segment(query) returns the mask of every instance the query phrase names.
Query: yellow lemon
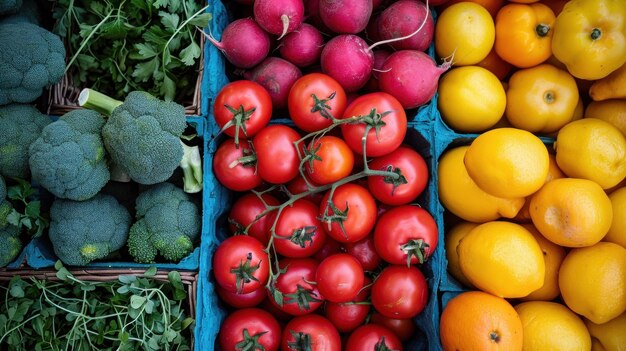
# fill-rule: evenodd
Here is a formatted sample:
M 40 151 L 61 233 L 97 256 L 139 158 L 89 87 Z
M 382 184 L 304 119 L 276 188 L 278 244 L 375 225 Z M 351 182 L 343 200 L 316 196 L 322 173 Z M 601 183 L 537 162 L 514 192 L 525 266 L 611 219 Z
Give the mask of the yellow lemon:
M 590 179 L 596 182 L 604 189 L 611 188 L 626 178 L 626 138 L 617 128 L 608 122 L 595 118 L 584 118 L 569 123 L 559 130 L 554 145 L 557 162 L 561 170 L 570 177 Z
M 523 351 L 544 351 L 548 350 L 571 351 L 589 351 L 591 348 L 591 338 L 584 321 L 569 309 L 561 304 L 555 302 L 541 301 L 532 301 L 519 304 L 514 307 L 518 314 L 522 322 L 523 328 Z
M 539 138 L 528 131 L 512 128 L 500 128 L 490 130 L 478 136 L 470 145 L 465 155 L 464 162 L 469 175 L 481 189 L 495 196 L 507 198 L 525 197 L 534 193 L 544 184 L 549 170 L 549 157 L 547 148 Z
M 624 313 L 619 316 L 603 324 L 596 324 L 586 319 L 585 323 L 592 337 L 592 351 L 622 351 L 626 350 L 626 313 Z
M 613 213 L 610 199 L 598 184 L 587 179 L 569 178 L 554 179 L 546 184 L 530 199 L 530 213 L 532 221 L 537 229 L 549 240 L 559 245 L 569 247 L 581 247 L 593 245 L 601 240 L 607 233 L 612 223 Z
M 605 323 L 615 318 L 626 311 L 626 249 L 616 244 L 607 242 L 600 242 L 593 246 L 574 249 L 569 252 L 563 261 L 559 273 L 559 286 L 563 300 L 570 309 L 597 324 Z
M 473 285 L 481 290 L 503 298 L 517 298 L 525 296 L 538 289 L 543 285 L 545 277 L 545 264 L 541 248 L 530 232 L 518 224 L 501 221 L 494 221 L 481 224 L 469 232 L 460 242 L 457 249 L 462 272 Z
M 542 287 L 521 299 L 525 301 L 536 301 L 540 300 L 545 301 L 549 301 L 557 298 L 560 294 L 558 283 L 558 273 L 562 262 L 566 255 L 565 248 L 555 244 L 548 240 L 542 235 L 538 231 L 532 224 L 522 224 L 533 236 L 539 245 L 542 251 L 545 264 L 545 277 Z
M 626 100 L 622 99 L 613 99 L 615 100 L 593 101 L 588 104 L 585 110 L 585 118 L 595 118 L 603 120 L 610 123 L 620 130 L 622 134 L 626 136 Z
M 473 229 L 478 225 L 477 223 L 467 222 L 463 221 L 456 224 L 449 230 L 445 234 L 444 242 L 445 242 L 446 257 L 448 262 L 447 269 L 450 274 L 458 281 L 465 286 L 469 287 L 473 287 L 470 281 L 464 276 L 459 263 L 457 248 L 460 241 Z
M 453 54 L 453 62 L 455 66 L 474 65 L 485 59 L 493 47 L 495 40 L 495 24 L 493 19 L 487 10 L 482 6 L 478 4 L 470 2 L 463 2 L 454 4 L 448 7 L 441 12 L 436 22 L 435 28 L 434 39 L 436 54 L 440 57 L 451 57 Z
M 626 187 L 622 187 L 610 193 L 609 198 L 611 202 L 613 211 L 613 219 L 607 234 L 602 240 L 605 241 L 616 243 L 626 248 Z
M 495 125 L 503 116 L 506 105 L 506 94 L 503 86 L 499 79 L 491 72 L 483 67 L 475 66 L 466 66 L 453 69 L 444 74 L 439 83 L 438 90 L 439 95 L 438 106 L 444 121 L 454 130 L 460 132 L 472 133 L 485 131 Z
M 526 200 L 522 197 L 510 199 L 497 197 L 489 194 L 478 187 L 468 174 L 463 161 L 468 146 L 460 146 L 448 150 L 440 157 L 438 171 L 438 186 L 439 198 L 444 207 L 449 211 L 459 217 L 467 221 L 480 223 L 497 219 L 502 217 L 511 218 L 515 216 L 523 205 Z

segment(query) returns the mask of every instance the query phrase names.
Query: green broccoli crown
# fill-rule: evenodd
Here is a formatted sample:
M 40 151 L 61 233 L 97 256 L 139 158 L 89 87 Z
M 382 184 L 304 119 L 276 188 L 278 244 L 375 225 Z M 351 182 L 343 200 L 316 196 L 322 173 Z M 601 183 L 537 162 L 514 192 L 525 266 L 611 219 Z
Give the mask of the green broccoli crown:
M 37 3 L 37 0 L 23 0 L 22 5 L 17 12 L 11 15 L 4 17 L 0 20 L 0 24 L 11 23 L 15 23 L 26 22 L 39 25 L 41 22 L 41 12 Z M 1 3 L 4 0 L 0 0 Z
M 21 251 L 22 247 L 22 244 L 19 238 L 19 229 L 15 226 L 9 225 L 3 228 L 0 228 L 0 267 L 3 267 L 14 261 Z
M 49 235 L 55 253 L 64 264 L 75 266 L 84 266 L 95 260 L 106 258 L 110 254 L 120 249 L 125 245 L 132 219 L 127 209 L 118 202 L 113 196 L 99 194 L 88 200 L 84 201 L 76 201 L 61 199 L 56 199 L 53 203 L 50 210 L 50 221 Z
M 177 262 L 193 251 L 194 243 L 200 234 L 201 224 L 201 215 L 197 205 L 192 200 L 190 196 L 181 189 L 170 183 L 165 182 L 156 185 L 141 193 L 136 200 L 136 214 L 137 220 L 129 234 L 128 244 L 129 252 L 138 263 L 153 263 L 158 253 L 168 261 Z
M 183 157 L 183 148 L 180 142 L 180 138 L 186 127 L 186 119 L 183 107 L 177 103 L 162 101 L 145 92 L 136 91 L 129 93 L 123 104 L 114 109 L 102 131 L 105 146 L 113 161 L 117 164 L 137 183 L 150 185 L 166 181 L 174 172 Z
M 4 228 L 8 225 L 7 217 L 11 212 L 12 206 L 7 200 L 7 189 L 6 184 L 3 177 L 0 174 L 0 229 Z
M 0 25 L 0 78 L 0 106 L 14 102 L 23 103 L 31 103 L 41 96 L 44 88 L 60 81 L 64 74 L 65 64 L 65 49 L 59 37 L 43 28 L 31 23 L 22 22 L 18 23 L 7 23 Z
M 0 15 L 14 14 L 14 13 L 18 12 L 22 5 L 22 0 L 0 0 Z
M 15 177 L 25 179 L 30 179 L 30 171 L 28 161 L 28 155 L 29 145 L 38 137 L 45 126 L 52 122 L 49 118 L 31 105 L 15 104 L 0 106 L 0 175 L 7 177 Z
M 40 135 L 31 145 L 29 151 L 30 156 L 29 163 L 33 179 L 57 197 L 79 201 L 86 200 L 96 195 L 106 184 L 111 179 L 105 156 L 105 151 L 100 132 L 105 121 L 100 114 L 94 111 L 81 109 L 68 112 L 59 119 L 45 127 Z
M 5 200 L 7 196 L 7 188 L 6 183 L 3 177 L 0 174 L 0 202 L 3 200 Z

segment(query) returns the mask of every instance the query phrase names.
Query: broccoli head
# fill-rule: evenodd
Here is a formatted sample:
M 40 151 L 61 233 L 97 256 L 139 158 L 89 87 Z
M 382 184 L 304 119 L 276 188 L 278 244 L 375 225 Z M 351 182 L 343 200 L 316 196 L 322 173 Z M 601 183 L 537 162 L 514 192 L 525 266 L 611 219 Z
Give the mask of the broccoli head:
M 136 200 L 136 221 L 132 226 L 129 233 L 127 245 L 130 253 L 136 262 L 143 263 L 153 263 L 158 253 L 168 261 L 177 262 L 191 253 L 194 247 L 194 243 L 200 234 L 201 222 L 201 215 L 197 205 L 192 200 L 189 195 L 181 189 L 170 183 L 165 182 L 153 186 L 141 193 Z
M 123 206 L 113 197 L 109 195 L 99 194 L 87 201 L 76 201 L 61 199 L 56 199 L 53 203 L 50 210 L 50 221 L 49 236 L 55 253 L 64 264 L 75 266 L 84 266 L 95 260 L 105 258 L 125 245 L 132 219 L 127 209 Z
M 21 103 L 29 103 L 34 101 L 42 95 L 44 88 L 56 83 L 63 77 L 65 68 L 65 49 L 59 37 L 43 28 L 28 22 L 6 23 L 0 25 L 0 78 L 0 106 L 14 102 Z
M 43 129 L 39 137 L 29 147 L 29 164 L 33 180 L 56 196 L 61 198 L 79 201 L 86 200 L 96 195 L 106 184 L 110 178 L 104 145 L 100 133 L 105 121 L 100 114 L 91 110 L 80 109 L 69 112 Z
M 0 174 L 0 229 L 5 228 L 8 223 L 7 217 L 12 211 L 12 206 L 7 199 L 7 189 L 6 184 L 3 177 Z
M 29 145 L 38 137 L 45 126 L 51 123 L 49 117 L 43 114 L 32 105 L 18 104 L 10 104 L 12 105 L 0 106 L 0 175 L 7 177 L 15 177 L 23 179 L 30 179 L 30 171 L 28 161 L 28 155 Z
M 90 89 L 85 89 L 79 96 L 79 105 L 101 112 L 109 118 L 102 130 L 102 135 L 105 146 L 112 160 L 137 183 L 148 185 L 164 182 L 171 177 L 183 158 L 183 146 L 180 139 L 187 125 L 184 107 L 174 102 L 167 102 L 159 99 L 146 92 L 134 91 L 129 93 L 123 103 Z
M 39 7 L 36 0 L 23 0 L 21 6 L 17 12 L 8 16 L 4 17 L 0 20 L 0 24 L 8 23 L 12 23 L 27 22 L 35 24 L 41 24 L 41 15 Z M 0 5 L 4 0 L 0 0 Z
M 14 13 L 18 12 L 22 5 L 22 0 L 0 0 L 0 15 L 14 14 Z
M 15 259 L 20 253 L 22 249 L 22 244 L 19 238 L 19 228 L 13 225 L 9 225 L 3 228 L 0 228 L 0 267 L 3 267 L 15 260 Z

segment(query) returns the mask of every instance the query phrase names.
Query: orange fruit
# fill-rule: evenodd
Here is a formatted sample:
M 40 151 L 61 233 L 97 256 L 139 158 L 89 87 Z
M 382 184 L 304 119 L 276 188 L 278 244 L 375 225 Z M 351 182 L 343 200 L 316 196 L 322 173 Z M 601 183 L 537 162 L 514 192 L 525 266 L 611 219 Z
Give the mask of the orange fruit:
M 624 313 L 619 316 L 603 324 L 596 324 L 586 319 L 585 323 L 592 337 L 592 351 L 624 351 L 626 348 L 626 313 Z
M 601 119 L 610 123 L 619 129 L 624 136 L 626 136 L 626 100 L 622 99 L 611 99 L 613 100 L 593 101 L 588 104 L 585 110 L 584 117 L 587 118 L 594 118 Z
M 476 291 L 470 291 L 459 294 L 448 302 L 442 312 L 440 320 L 440 336 L 442 344 L 444 350 L 487 350 L 518 351 L 522 350 L 523 326 L 517 313 L 510 303 L 504 299 L 484 292 Z

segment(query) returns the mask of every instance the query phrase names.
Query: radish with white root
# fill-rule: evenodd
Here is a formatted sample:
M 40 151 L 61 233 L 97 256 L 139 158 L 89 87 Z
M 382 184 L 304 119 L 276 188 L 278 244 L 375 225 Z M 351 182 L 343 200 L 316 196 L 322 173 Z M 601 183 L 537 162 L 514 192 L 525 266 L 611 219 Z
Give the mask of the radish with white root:
M 317 28 L 307 23 L 303 23 L 300 28 L 286 35 L 282 40 L 279 47 L 279 52 L 282 58 L 283 58 L 299 67 L 306 67 L 318 63 L 324 44 L 324 38 Z
M 253 8 L 254 18 L 260 26 L 270 34 L 278 35 L 280 40 L 285 35 L 297 29 L 304 22 L 304 5 L 303 0 L 255 0 Z
M 442 65 L 437 65 L 433 58 L 421 51 L 415 50 L 402 50 L 396 52 L 389 56 L 383 65 L 379 74 L 379 85 L 381 90 L 394 96 L 402 105 L 406 109 L 416 108 L 428 102 L 435 94 L 437 90 L 439 77 L 451 67 L 452 63 L 451 58 L 444 61 Z
M 415 35 L 403 40 L 392 42 L 389 45 L 396 50 L 414 50 L 425 51 L 430 45 L 433 39 L 434 31 L 434 20 L 430 11 L 422 1 L 410 0 L 400 0 L 387 7 L 380 15 L 378 25 L 378 33 L 381 39 L 385 40 L 403 37 L 412 33 L 424 22 L 423 28 Z
M 221 37 L 221 41 L 218 41 L 210 35 L 201 32 L 206 36 L 207 40 L 217 47 L 223 54 L 230 63 L 239 68 L 251 68 L 258 64 L 268 56 L 270 49 L 270 37 L 252 18 L 242 18 L 232 22 L 225 27 Z
M 325 25 L 333 31 L 340 34 L 357 34 L 365 29 L 372 13 L 372 0 L 319 0 L 319 14 Z
M 283 108 L 287 107 L 287 103 L 289 92 L 296 80 L 300 78 L 302 74 L 299 68 L 290 62 L 281 58 L 270 56 L 250 71 L 244 73 L 244 78 L 256 82 L 265 88 L 269 93 L 272 101 L 272 105 L 276 108 Z
M 366 90 L 372 92 L 380 91 L 379 82 L 378 77 L 386 59 L 393 53 L 387 50 L 379 50 L 377 49 L 373 51 L 374 58 L 374 62 L 372 72 L 372 74 L 365 87 Z

